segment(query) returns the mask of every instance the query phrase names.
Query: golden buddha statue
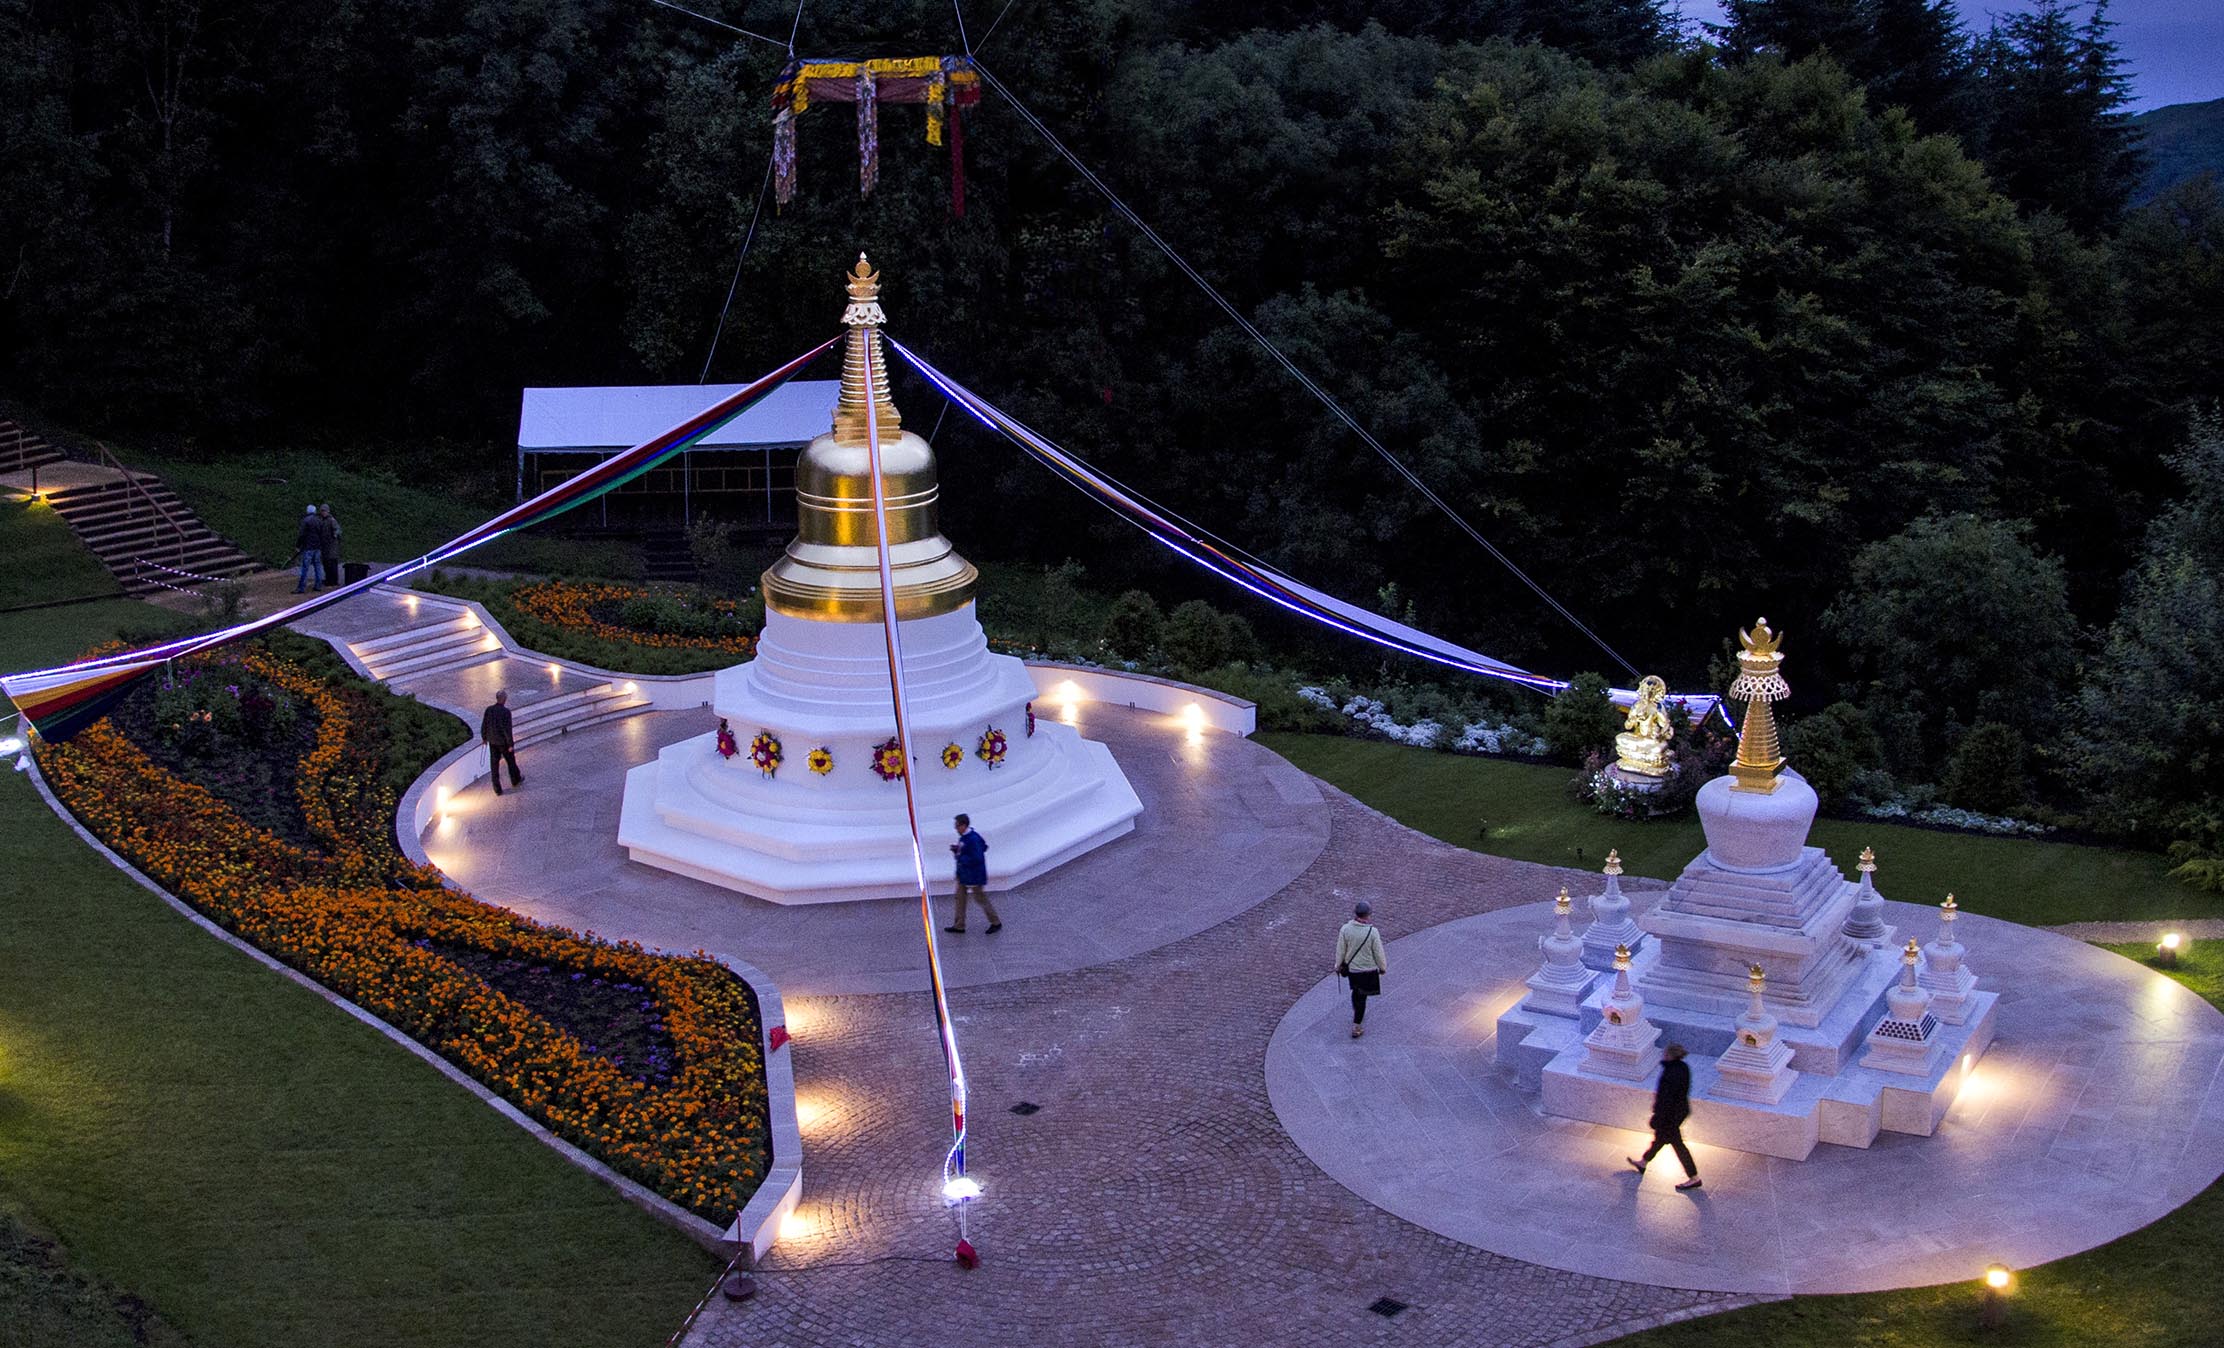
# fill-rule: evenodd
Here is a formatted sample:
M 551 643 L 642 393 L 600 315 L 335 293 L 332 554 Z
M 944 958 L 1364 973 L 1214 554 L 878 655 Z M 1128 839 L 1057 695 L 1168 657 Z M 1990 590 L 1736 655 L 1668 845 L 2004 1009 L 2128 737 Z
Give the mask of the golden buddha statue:
M 1662 706 L 1667 690 L 1664 680 L 1657 676 L 1645 676 L 1637 686 L 1635 700 L 1626 717 L 1624 731 L 1616 736 L 1617 766 L 1621 773 L 1655 779 L 1668 777 L 1672 772 L 1668 749 L 1674 731 Z
M 889 523 L 889 548 L 897 617 L 904 622 L 956 612 L 972 602 L 978 574 L 939 532 L 937 459 L 925 438 L 905 429 L 890 396 L 880 330 L 886 319 L 879 298 L 881 276 L 863 256 L 844 278 L 849 300 L 842 320 L 850 329 L 831 430 L 811 441 L 796 465 L 798 532 L 783 556 L 762 578 L 767 609 L 789 617 L 840 622 L 880 622 L 883 604 L 873 501 L 872 432 L 877 431 L 880 480 Z

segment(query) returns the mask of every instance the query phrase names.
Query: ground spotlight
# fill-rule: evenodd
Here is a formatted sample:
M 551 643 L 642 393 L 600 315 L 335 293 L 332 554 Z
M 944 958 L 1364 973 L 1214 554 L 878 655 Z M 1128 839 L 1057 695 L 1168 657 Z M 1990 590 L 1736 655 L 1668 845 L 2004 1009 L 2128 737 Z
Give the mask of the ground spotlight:
M 2013 1276 L 2007 1266 L 1995 1262 L 1986 1269 L 1981 1281 L 1983 1290 L 1980 1308 L 1980 1323 L 1984 1328 L 1997 1329 L 2004 1322 L 2007 1297 L 2012 1290 Z

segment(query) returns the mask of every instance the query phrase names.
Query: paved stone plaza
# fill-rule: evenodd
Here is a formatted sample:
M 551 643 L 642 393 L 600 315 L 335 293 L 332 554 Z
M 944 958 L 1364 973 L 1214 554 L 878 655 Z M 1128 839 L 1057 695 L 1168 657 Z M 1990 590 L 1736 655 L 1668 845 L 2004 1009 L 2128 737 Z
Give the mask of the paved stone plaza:
M 1987 986 L 2007 986 L 2001 1042 L 1938 1139 L 1887 1137 L 1867 1153 L 1825 1147 L 1808 1169 L 1701 1148 L 1709 1186 L 1694 1198 L 1616 1171 L 1635 1134 L 1544 1117 L 1491 1067 L 1491 1025 L 1533 965 L 1545 895 L 1595 888 L 1596 876 L 1470 853 L 1415 834 L 1300 773 L 1258 745 L 1119 708 L 1081 707 L 1081 731 L 1112 746 L 1146 805 L 1137 833 L 999 898 L 1007 929 L 943 941 L 973 1092 L 974 1236 L 987 1262 L 969 1273 L 949 1262 L 955 1224 L 937 1193 L 946 1109 L 912 903 L 896 900 L 787 909 L 627 862 L 615 842 L 618 779 L 670 741 L 701 732 L 699 713 L 641 714 L 536 747 L 524 791 L 499 799 L 474 787 L 426 842 L 433 859 L 477 896 L 605 935 L 733 954 L 770 973 L 786 992 L 806 1156 L 803 1207 L 744 1304 L 714 1298 L 687 1342 L 708 1346 L 918 1343 L 957 1323 L 974 1342 L 1008 1344 L 1308 1343 L 1593 1344 L 1640 1326 L 1788 1290 L 1936 1282 L 1996 1256 L 2021 1264 L 2095 1243 L 2159 1216 L 2224 1166 L 2224 1104 L 2212 1096 L 2224 1020 L 2168 981 L 2070 941 L 1974 918 L 1964 932 Z M 1369 1038 L 1353 1044 L 1326 956 L 1337 924 L 1365 896 L 1397 947 Z M 2058 944 L 2072 976 L 2054 1019 L 2034 1018 L 2025 939 Z M 1968 1155 L 1996 1143 L 2070 1179 L 2046 1193 Z M 1797 1249 L 1830 1251 L 1805 1278 L 1787 1271 Z M 2074 1225 L 2030 1231 L 2057 1207 L 2078 1209 Z M 1910 908 L 1892 917 L 1913 932 L 1932 919 Z M 1987 1219 L 2005 1231 L 1997 1247 L 1974 1239 Z M 1380 1297 L 1407 1304 L 1394 1319 L 1368 1310 Z M 1626 885 L 1641 910 L 1661 887 Z
M 1285 1128 L 1328 1174 L 1391 1211 L 1469 1244 L 1570 1270 L 1697 1288 L 1756 1293 L 1850 1292 L 1975 1278 L 1993 1261 L 2026 1268 L 2118 1237 L 2188 1201 L 2224 1170 L 2224 1015 L 2175 982 L 2069 937 L 1970 915 L 1957 924 L 1986 987 L 2003 989 L 1998 1037 L 1933 1138 L 1883 1133 L 1869 1149 L 1824 1145 L 1800 1162 L 1705 1146 L 1703 1127 L 1693 1133 L 1705 1188 L 1688 1195 L 1671 1190 L 1681 1172 L 1665 1152 L 1642 1181 L 1623 1164 L 1644 1135 L 1546 1116 L 1494 1061 L 1496 1021 L 1536 964 L 1534 938 L 1551 925 L 1550 903 L 1469 918 L 1392 942 L 1398 991 L 1371 1010 L 1366 1041 L 1339 1040 L 1350 1009 L 1334 978 L 1314 986 L 1281 1023 L 1267 1057 L 1268 1087 Z M 1937 926 L 1937 909 L 1890 902 L 1885 920 L 1926 938 Z

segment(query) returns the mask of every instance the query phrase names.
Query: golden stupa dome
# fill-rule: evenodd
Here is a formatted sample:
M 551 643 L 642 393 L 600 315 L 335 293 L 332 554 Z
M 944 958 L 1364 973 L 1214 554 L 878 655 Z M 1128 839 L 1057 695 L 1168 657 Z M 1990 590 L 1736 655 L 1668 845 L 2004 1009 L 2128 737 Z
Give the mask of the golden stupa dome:
M 795 479 L 800 529 L 783 557 L 763 574 L 763 592 L 767 609 L 793 618 L 853 622 L 880 621 L 882 614 L 868 430 L 877 424 L 895 606 L 900 621 L 953 613 L 972 601 L 978 573 L 938 531 L 938 466 L 931 446 L 918 434 L 904 430 L 888 390 L 888 374 L 879 329 L 886 319 L 878 301 L 880 277 L 861 253 L 855 269 L 845 277 L 850 298 L 842 321 L 850 328 L 832 429 L 814 439 L 799 458 Z M 867 416 L 868 361 L 871 369 L 872 417 Z

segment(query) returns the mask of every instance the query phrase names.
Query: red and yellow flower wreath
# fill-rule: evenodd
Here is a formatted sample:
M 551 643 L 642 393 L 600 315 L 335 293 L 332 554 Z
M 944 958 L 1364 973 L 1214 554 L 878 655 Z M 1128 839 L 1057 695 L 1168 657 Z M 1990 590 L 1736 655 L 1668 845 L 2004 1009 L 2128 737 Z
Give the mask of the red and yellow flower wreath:
M 727 721 L 721 717 L 716 734 L 716 749 L 722 758 L 729 759 L 739 752 L 738 745 Z
M 1006 737 L 1000 729 L 992 726 L 986 729 L 981 737 L 976 751 L 978 755 L 992 770 L 1001 765 L 1009 751 Z
M 760 730 L 752 739 L 750 747 L 750 757 L 763 776 L 769 779 L 774 776 L 782 760 L 781 742 L 768 731 Z
M 893 737 L 874 748 L 872 770 L 884 781 L 898 780 L 906 775 L 905 753 Z
M 807 765 L 814 774 L 824 776 L 833 770 L 834 760 L 829 748 L 822 746 L 812 749 L 807 756 Z

